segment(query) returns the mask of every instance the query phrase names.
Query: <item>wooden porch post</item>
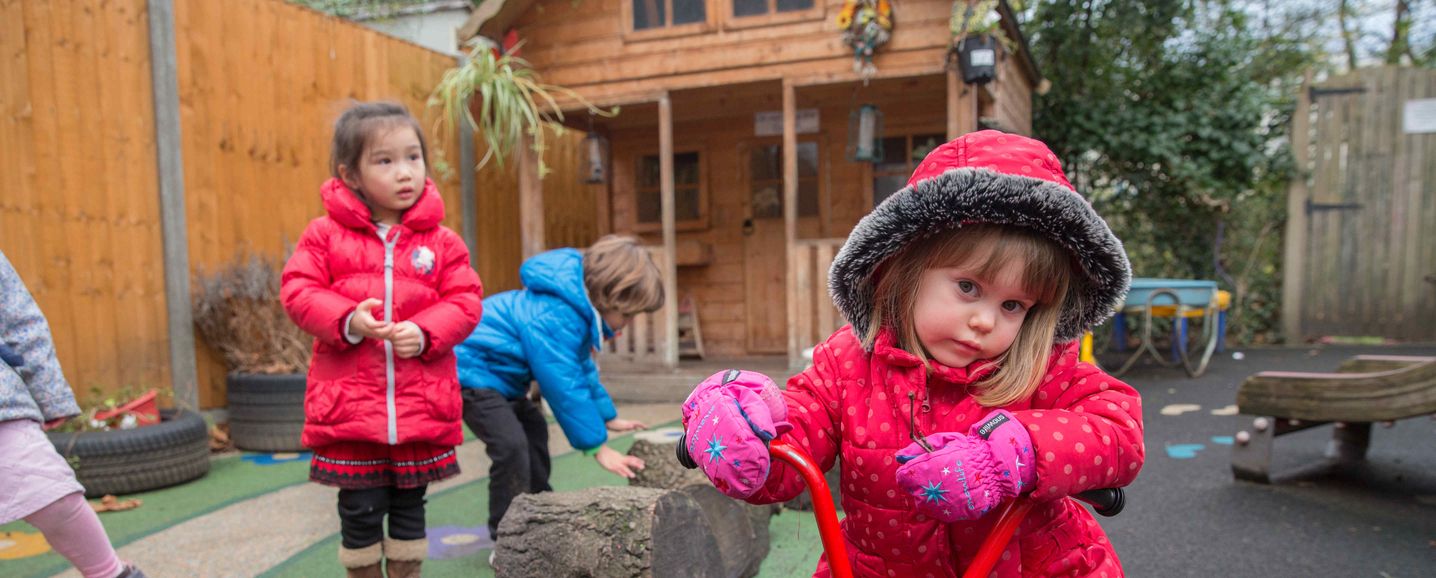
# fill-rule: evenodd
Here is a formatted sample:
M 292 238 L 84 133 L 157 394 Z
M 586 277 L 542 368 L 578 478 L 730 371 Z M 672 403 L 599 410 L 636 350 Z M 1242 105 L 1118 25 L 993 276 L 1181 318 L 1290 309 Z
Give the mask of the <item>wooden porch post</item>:
M 520 148 L 517 152 L 519 177 L 519 201 L 522 257 L 527 259 L 543 251 L 545 247 L 543 196 L 542 185 L 539 175 L 539 167 L 540 161 L 537 152 L 533 150 L 533 142 L 530 136 L 525 135 L 520 144 Z
M 663 364 L 670 368 L 676 367 L 678 361 L 677 330 L 677 312 L 676 261 L 675 196 L 673 153 L 673 120 L 670 94 L 666 91 L 658 98 L 659 119 L 661 210 L 663 244 L 665 257 L 664 284 L 665 299 L 670 305 L 663 308 Z
M 795 326 L 800 297 L 796 294 L 797 288 L 795 250 L 798 210 L 797 203 L 798 181 L 796 119 L 796 87 L 793 81 L 785 78 L 783 84 L 783 203 L 786 271 L 785 276 L 787 349 L 789 366 L 793 367 L 801 364 L 801 344 Z
M 1281 315 L 1284 341 L 1289 344 L 1302 342 L 1302 304 L 1304 273 L 1309 222 L 1306 210 L 1309 194 L 1306 184 L 1308 172 L 1309 117 L 1310 103 L 1308 90 L 1312 82 L 1312 73 L 1307 70 L 1298 98 L 1292 121 L 1291 147 L 1296 173 L 1289 186 L 1287 208 L 1288 217 L 1285 226 L 1285 242 L 1283 260 L 1282 306 Z
M 964 85 L 959 78 L 959 71 L 955 69 L 949 69 L 946 74 L 947 86 L 947 139 L 951 140 L 976 129 L 977 107 L 976 93 Z

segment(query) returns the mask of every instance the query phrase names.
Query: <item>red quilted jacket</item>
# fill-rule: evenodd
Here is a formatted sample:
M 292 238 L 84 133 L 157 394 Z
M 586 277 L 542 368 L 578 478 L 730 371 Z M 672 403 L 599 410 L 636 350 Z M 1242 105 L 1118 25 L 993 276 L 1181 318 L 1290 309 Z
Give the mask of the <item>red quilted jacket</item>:
M 444 215 L 444 203 L 432 181 L 427 181 L 421 197 L 388 232 L 388 240 L 381 240 L 368 208 L 339 179 L 331 179 L 322 186 L 322 200 L 328 215 L 311 220 L 283 272 L 281 298 L 289 317 L 315 338 L 305 403 L 306 421 L 301 441 L 311 449 L 340 441 L 358 441 L 393 445 L 414 442 L 455 446 L 462 443 L 461 404 L 453 347 L 468 336 L 480 319 L 482 286 L 470 264 L 467 247 L 456 233 L 440 225 Z M 369 298 L 383 299 L 385 307 L 372 310 L 376 318 L 414 322 L 423 332 L 426 346 L 419 357 L 404 360 L 392 354 L 387 341 L 367 339 L 352 345 L 344 339 L 344 322 L 360 301 Z
M 865 353 L 850 327 L 844 327 L 816 348 L 812 366 L 789 380 L 784 394 L 793 428 L 784 438 L 806 449 L 825 471 L 841 456 L 841 499 L 846 515 L 842 525 L 855 575 L 871 577 L 956 577 L 969 563 L 997 516 L 947 525 L 915 513 L 913 498 L 900 490 L 896 482 L 896 452 L 911 443 L 909 409 L 914 409 L 916 429 L 923 434 L 964 431 L 994 408 L 980 407 L 967 391 L 967 385 L 983 377 L 983 373 L 937 365 L 930 378 L 916 356 L 894 347 L 891 333 L 880 334 L 872 354 Z M 1127 485 L 1136 477 L 1144 459 L 1140 400 L 1135 390 L 1089 364 L 1077 362 L 1077 344 L 1055 345 L 1044 381 L 1031 398 L 1005 406 L 1029 430 L 1037 459 L 1037 479 L 1032 495 L 1039 500 L 994 571 L 996 576 L 1121 576 L 1115 552 L 1089 512 L 1067 496 L 1092 489 Z M 805 488 L 796 470 L 776 460 L 767 483 L 750 501 L 764 504 L 791 499 Z M 826 558 L 820 562 L 815 576 L 828 576 Z

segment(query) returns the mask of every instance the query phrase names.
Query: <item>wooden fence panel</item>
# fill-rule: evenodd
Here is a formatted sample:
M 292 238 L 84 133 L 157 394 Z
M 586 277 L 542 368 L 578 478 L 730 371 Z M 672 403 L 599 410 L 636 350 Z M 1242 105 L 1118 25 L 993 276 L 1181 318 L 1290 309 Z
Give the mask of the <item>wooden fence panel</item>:
M 1316 84 L 1304 98 L 1310 98 L 1313 122 L 1311 133 L 1310 197 L 1303 213 L 1290 216 L 1291 226 L 1304 227 L 1307 234 L 1300 252 L 1301 289 L 1298 293 L 1299 340 L 1324 335 L 1365 335 L 1415 341 L 1436 340 L 1436 251 L 1429 239 L 1436 230 L 1436 173 L 1436 132 L 1405 132 L 1405 108 L 1410 101 L 1436 98 L 1436 71 L 1390 67 L 1363 69 Z
M 434 117 L 426 107 L 427 96 L 446 70 L 456 65 L 453 58 L 318 12 L 277 0 L 235 0 L 219 3 L 200 0 L 176 0 L 175 9 L 184 166 L 191 265 L 197 272 L 216 269 L 244 252 L 284 258 L 310 220 L 323 214 L 318 187 L 329 175 L 329 157 L 333 123 L 352 100 L 390 100 L 400 102 L 421 120 L 430 151 L 431 177 L 435 179 L 446 205 L 445 226 L 461 231 L 461 190 L 457 170 L 441 172 L 432 169 L 441 163 L 459 168 L 457 137 L 432 131 Z M 212 351 L 200 344 L 201 405 L 208 407 L 224 404 L 223 370 Z M 480 229 L 490 225 L 484 213 L 479 213 Z
M 59 359 L 73 387 L 83 398 L 92 387 L 104 391 L 159 386 L 168 383 L 167 332 L 162 267 L 147 24 L 145 0 L 74 0 L 58 2 L 22 0 L 0 3 L 0 145 L 8 161 L 0 166 L 0 177 L 8 186 L 0 201 L 0 247 L 15 266 L 49 320 Z
M 8 0 L 0 5 L 0 140 L 9 162 L 0 163 L 0 178 L 11 185 L 0 198 L 0 247 L 19 271 L 51 322 L 61 363 L 78 393 L 169 385 L 170 378 L 146 0 Z M 459 172 L 473 167 L 458 160 L 458 138 L 432 131 L 434 117 L 425 107 L 427 95 L 455 59 L 344 21 L 278 0 L 175 0 L 176 52 L 189 250 L 193 272 L 212 271 L 244 251 L 282 258 L 310 220 L 323 213 L 317 189 L 327 176 L 332 123 L 350 100 L 398 100 L 419 116 L 429 142 L 431 167 L 446 163 L 452 171 L 432 171 L 447 205 L 445 225 L 461 231 Z M 518 230 L 510 166 L 481 171 L 477 196 L 479 241 L 475 262 L 490 291 L 518 287 Z M 223 366 L 203 342 L 198 343 L 201 406 L 224 406 Z M 556 170 L 569 170 L 577 146 L 555 138 Z M 568 226 L 572 239 L 588 239 L 593 234 Z

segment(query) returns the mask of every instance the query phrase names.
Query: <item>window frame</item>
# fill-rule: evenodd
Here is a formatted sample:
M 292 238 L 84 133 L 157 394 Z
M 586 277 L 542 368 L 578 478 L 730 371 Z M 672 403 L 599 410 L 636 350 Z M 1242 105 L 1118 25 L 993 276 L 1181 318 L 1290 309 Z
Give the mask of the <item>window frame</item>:
M 882 139 L 901 138 L 905 139 L 903 157 L 906 163 L 905 171 L 901 172 L 895 170 L 881 171 L 877 169 L 877 163 L 868 163 L 867 177 L 864 182 L 867 190 L 867 203 L 869 212 L 877 206 L 875 182 L 879 177 L 888 176 L 901 176 L 905 179 L 911 176 L 916 167 L 921 161 L 912 159 L 915 138 L 921 136 L 938 135 L 940 144 L 947 141 L 945 131 L 940 129 L 927 130 L 921 129 L 910 129 L 900 131 L 896 134 L 884 134 Z
M 776 8 L 777 0 L 767 0 L 770 11 L 764 15 L 742 16 L 734 16 L 734 0 L 720 0 L 718 3 L 722 11 L 723 29 L 736 29 L 753 28 L 824 19 L 826 12 L 826 0 L 813 0 L 813 7 L 803 10 L 798 10 L 787 12 L 777 12 Z
M 830 208 L 828 204 L 827 170 L 825 154 L 826 140 L 820 133 L 799 135 L 797 140 L 799 145 L 810 143 L 816 146 L 817 173 L 812 177 L 817 187 L 817 214 L 809 215 L 798 214 L 798 219 L 818 219 L 826 225 Z M 753 185 L 760 179 L 755 179 L 752 173 L 751 162 L 752 154 L 761 147 L 776 146 L 780 154 L 780 164 L 783 141 L 782 136 L 751 139 L 741 151 L 744 170 L 743 176 L 746 187 L 744 200 L 749 218 L 756 219 L 783 219 L 782 213 L 774 217 L 758 217 L 752 203 Z M 775 181 L 779 184 L 780 204 L 783 200 L 783 178 L 781 174 L 777 179 L 761 179 L 767 181 Z
M 683 232 L 700 231 L 709 229 L 711 216 L 710 201 L 708 186 L 708 152 L 705 146 L 677 148 L 673 151 L 674 156 L 693 153 L 698 155 L 698 217 L 694 219 L 678 219 L 675 214 L 675 231 Z M 662 221 L 647 223 L 639 220 L 639 198 L 642 193 L 652 190 L 656 190 L 661 198 L 661 182 L 658 189 L 649 189 L 640 186 L 640 173 L 639 166 L 647 156 L 659 156 L 662 152 L 656 147 L 635 149 L 631 159 L 632 181 L 633 193 L 631 197 L 630 227 L 634 233 L 653 233 L 662 231 Z M 675 181 L 675 198 L 679 184 Z
M 634 12 L 633 5 L 636 0 L 620 0 L 621 14 L 623 32 L 622 39 L 626 42 L 638 42 L 650 40 L 656 40 L 700 34 L 712 31 L 716 26 L 715 7 L 721 0 L 702 0 L 705 12 L 704 21 L 678 25 L 667 24 L 659 27 L 644 29 L 635 29 L 633 21 Z M 657 0 L 666 3 L 665 18 L 671 22 L 673 12 L 672 7 L 673 0 Z

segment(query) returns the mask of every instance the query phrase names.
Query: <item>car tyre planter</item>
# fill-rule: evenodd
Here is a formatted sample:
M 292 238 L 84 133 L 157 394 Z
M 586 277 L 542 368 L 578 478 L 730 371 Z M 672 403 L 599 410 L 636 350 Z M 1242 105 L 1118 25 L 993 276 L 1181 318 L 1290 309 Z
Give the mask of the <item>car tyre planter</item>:
M 70 462 L 88 497 L 99 497 L 109 494 L 122 495 L 171 486 L 204 476 L 210 470 L 209 429 L 204 419 L 194 411 L 162 410 L 160 423 L 135 429 L 82 432 L 52 432 L 47 435 L 59 454 Z
M 230 374 L 227 378 L 227 388 L 230 438 L 238 448 L 251 451 L 286 452 L 305 450 L 300 440 L 304 421 L 304 402 L 306 379 L 304 374 Z

